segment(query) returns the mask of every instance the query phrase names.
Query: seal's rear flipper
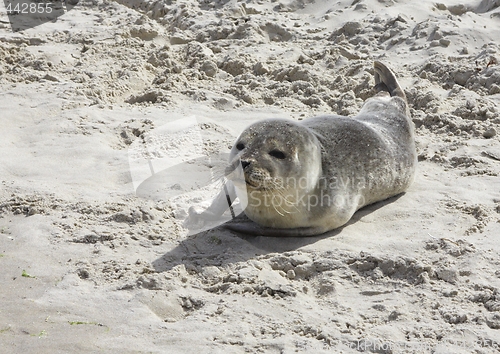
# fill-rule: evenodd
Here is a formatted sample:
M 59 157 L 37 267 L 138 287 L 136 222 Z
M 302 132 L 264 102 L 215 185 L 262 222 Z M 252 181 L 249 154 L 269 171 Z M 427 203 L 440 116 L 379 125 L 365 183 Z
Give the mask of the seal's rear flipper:
M 407 100 L 404 92 L 401 88 L 393 72 L 386 66 L 378 61 L 374 61 L 375 76 L 374 74 L 375 82 L 375 89 L 379 92 L 388 92 L 392 98 L 395 96 Z

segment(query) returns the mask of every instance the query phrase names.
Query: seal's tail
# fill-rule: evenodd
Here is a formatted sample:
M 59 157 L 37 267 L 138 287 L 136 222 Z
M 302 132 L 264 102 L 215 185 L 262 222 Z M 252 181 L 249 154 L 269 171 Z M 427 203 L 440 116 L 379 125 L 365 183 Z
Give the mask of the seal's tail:
M 401 88 L 393 72 L 385 65 L 378 61 L 374 61 L 375 76 L 374 74 L 375 82 L 375 89 L 379 92 L 388 92 L 391 97 L 397 96 L 406 100 L 406 97 L 404 92 Z

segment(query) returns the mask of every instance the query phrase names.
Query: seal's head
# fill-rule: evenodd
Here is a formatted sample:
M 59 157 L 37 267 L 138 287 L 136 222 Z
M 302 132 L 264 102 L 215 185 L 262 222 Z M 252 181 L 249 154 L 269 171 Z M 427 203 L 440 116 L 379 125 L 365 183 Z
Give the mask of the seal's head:
M 247 128 L 237 139 L 230 153 L 230 165 L 226 171 L 228 178 L 232 180 L 241 199 L 242 194 L 246 194 L 247 202 L 245 212 L 249 218 L 261 224 L 276 227 L 292 227 L 288 224 L 284 225 L 276 224 L 275 220 L 283 219 L 276 216 L 300 212 L 298 201 L 315 188 L 322 172 L 321 145 L 313 132 L 306 127 L 290 120 L 280 119 L 270 119 L 255 123 Z M 273 224 L 269 225 L 267 219 L 274 220 Z

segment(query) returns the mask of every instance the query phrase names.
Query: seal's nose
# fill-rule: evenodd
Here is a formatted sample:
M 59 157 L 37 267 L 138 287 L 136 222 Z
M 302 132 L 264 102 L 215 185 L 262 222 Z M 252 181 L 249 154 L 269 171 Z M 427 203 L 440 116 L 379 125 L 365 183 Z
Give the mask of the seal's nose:
M 241 160 L 241 164 L 244 171 L 250 164 L 250 162 L 245 160 Z

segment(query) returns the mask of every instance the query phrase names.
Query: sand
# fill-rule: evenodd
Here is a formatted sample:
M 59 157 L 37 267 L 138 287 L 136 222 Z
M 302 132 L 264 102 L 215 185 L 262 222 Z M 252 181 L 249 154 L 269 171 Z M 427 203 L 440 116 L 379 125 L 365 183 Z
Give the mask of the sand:
M 55 21 L 13 34 L 3 9 L 0 21 L 0 270 L 0 348 L 2 353 L 413 353 L 498 353 L 500 349 L 500 118 L 498 104 L 500 100 L 500 3 L 496 0 L 461 2 L 370 0 L 329 2 L 308 0 L 258 1 L 98 0 L 80 3 Z M 416 180 L 405 195 L 361 209 L 345 227 L 314 238 L 247 237 L 216 228 L 201 233 L 185 229 L 182 222 L 191 206 L 205 207 L 218 188 L 206 156 L 224 156 L 236 137 L 248 124 L 266 117 L 287 117 L 299 120 L 325 113 L 354 115 L 373 92 L 373 60 L 381 60 L 395 70 L 407 95 L 415 127 L 419 162 Z

